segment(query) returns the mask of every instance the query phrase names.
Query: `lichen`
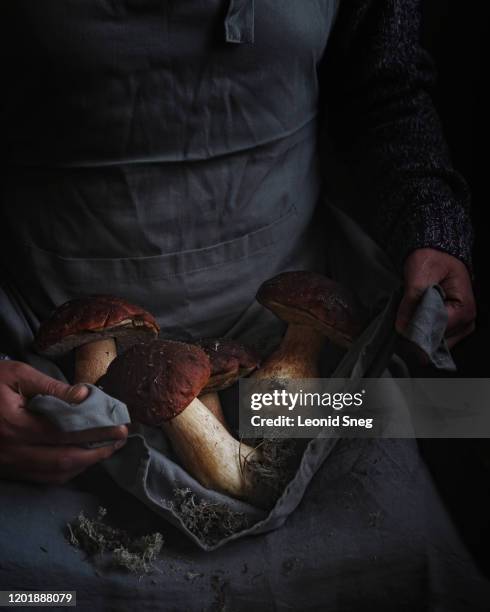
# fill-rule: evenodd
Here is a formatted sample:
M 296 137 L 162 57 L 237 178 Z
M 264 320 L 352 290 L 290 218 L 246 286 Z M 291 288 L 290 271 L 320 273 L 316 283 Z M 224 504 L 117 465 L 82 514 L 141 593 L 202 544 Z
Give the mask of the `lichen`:
M 125 530 L 109 525 L 106 521 L 107 509 L 100 507 L 95 518 L 88 518 L 82 510 L 76 519 L 67 525 L 67 538 L 72 545 L 84 551 L 92 559 L 99 559 L 108 554 L 108 566 L 122 568 L 135 573 L 150 573 L 154 567 L 153 562 L 158 558 L 164 542 L 162 534 L 157 532 L 152 534 L 135 537 Z
M 250 526 L 250 518 L 243 513 L 232 510 L 228 505 L 220 503 L 214 503 L 199 499 L 189 488 L 177 488 L 174 492 L 174 498 L 170 505 L 190 532 L 194 534 L 203 542 L 211 546 L 225 538 Z
M 250 440 L 246 442 L 261 451 L 249 461 L 247 466 L 249 475 L 261 490 L 267 493 L 267 504 L 269 508 L 273 507 L 277 500 L 296 473 L 304 447 L 304 441 L 284 438 L 279 439 Z

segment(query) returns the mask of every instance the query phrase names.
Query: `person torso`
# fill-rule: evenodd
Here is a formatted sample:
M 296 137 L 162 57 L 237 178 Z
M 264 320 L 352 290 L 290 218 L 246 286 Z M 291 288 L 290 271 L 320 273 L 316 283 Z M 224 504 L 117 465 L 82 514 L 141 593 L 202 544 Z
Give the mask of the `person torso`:
M 321 175 L 317 159 L 318 71 L 335 15 L 336 0 L 277 1 L 229 0 L 56 0 L 40 3 L 21 0 L 2 10 L 8 52 L 4 60 L 8 83 L 2 107 L 3 144 L 2 231 L 10 256 L 4 262 L 7 276 L 30 301 L 40 319 L 57 303 L 83 293 L 115 292 L 153 309 L 162 325 L 196 330 L 205 322 L 210 333 L 226 332 L 252 300 L 257 285 L 269 275 L 286 268 L 303 267 L 315 256 L 306 242 L 320 191 Z M 225 32 L 231 18 L 236 29 L 253 27 L 253 41 L 227 42 Z

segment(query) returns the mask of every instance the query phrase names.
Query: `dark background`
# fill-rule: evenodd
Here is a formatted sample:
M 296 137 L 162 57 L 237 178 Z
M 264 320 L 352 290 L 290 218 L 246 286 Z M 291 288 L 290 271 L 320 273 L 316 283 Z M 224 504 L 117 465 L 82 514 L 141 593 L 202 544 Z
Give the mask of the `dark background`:
M 487 72 L 489 15 L 485 0 L 474 2 L 458 2 L 454 0 L 424 0 L 424 45 L 432 54 L 439 75 L 434 98 L 443 123 L 455 166 L 467 179 L 473 195 L 472 213 L 475 227 L 474 278 L 478 309 L 477 331 L 453 351 L 459 376 L 472 377 L 490 377 L 490 276 L 488 268 L 490 240 L 487 207 L 486 183 L 490 174 L 488 147 L 488 88 L 485 83 Z M 463 538 L 483 570 L 490 576 L 490 440 L 434 440 L 420 442 L 421 449 L 441 493 Z

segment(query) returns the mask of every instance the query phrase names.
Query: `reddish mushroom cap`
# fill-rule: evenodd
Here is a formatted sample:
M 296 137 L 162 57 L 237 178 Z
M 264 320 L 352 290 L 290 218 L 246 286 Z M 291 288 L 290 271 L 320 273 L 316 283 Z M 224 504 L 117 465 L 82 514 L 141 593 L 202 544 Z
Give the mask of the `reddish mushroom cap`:
M 341 346 L 349 346 L 354 338 L 359 334 L 365 321 L 365 316 L 357 299 L 351 291 L 334 281 L 320 274 L 306 271 L 293 271 L 280 274 L 262 284 L 257 294 L 257 300 L 285 322 L 310 326 L 319 331 Z
M 137 342 L 141 342 L 157 336 L 159 332 L 159 327 L 153 316 L 141 308 L 117 297 L 102 295 L 94 295 L 71 300 L 63 304 L 56 309 L 48 320 L 42 323 L 36 336 L 36 347 L 39 352 L 48 356 L 54 356 L 66 353 L 81 345 L 110 337 L 115 338 L 123 349 Z
M 180 414 L 201 392 L 209 380 L 211 369 L 209 359 L 204 351 L 197 346 L 169 340 L 154 340 L 148 343 L 135 345 L 119 356 L 111 363 L 106 374 L 98 382 L 98 386 L 110 395 L 126 403 L 132 418 L 147 425 L 158 426 Z
M 233 384 L 236 380 L 249 374 L 257 368 L 259 364 L 259 360 L 257 355 L 253 350 L 238 342 L 228 338 L 220 338 L 216 339 L 205 339 L 198 342 L 199 346 L 205 351 L 209 358 L 211 365 L 211 378 L 202 393 L 219 391 L 227 388 Z

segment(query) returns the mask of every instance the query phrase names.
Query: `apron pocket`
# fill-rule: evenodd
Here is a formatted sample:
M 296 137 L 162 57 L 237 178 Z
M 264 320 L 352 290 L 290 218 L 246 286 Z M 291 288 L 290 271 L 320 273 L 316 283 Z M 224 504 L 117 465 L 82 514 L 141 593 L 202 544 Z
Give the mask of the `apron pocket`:
M 11 281 L 32 306 L 40 320 L 46 318 L 54 307 L 76 296 L 101 293 L 117 295 L 138 304 L 152 312 L 164 330 L 184 329 L 199 336 L 225 333 L 254 298 L 256 290 L 262 281 L 277 272 L 296 240 L 301 240 L 305 220 L 298 221 L 297 208 L 293 205 L 284 215 L 267 226 L 233 240 L 198 249 L 146 257 L 126 258 L 67 258 L 32 245 L 23 245 L 25 263 L 17 269 L 8 270 Z

